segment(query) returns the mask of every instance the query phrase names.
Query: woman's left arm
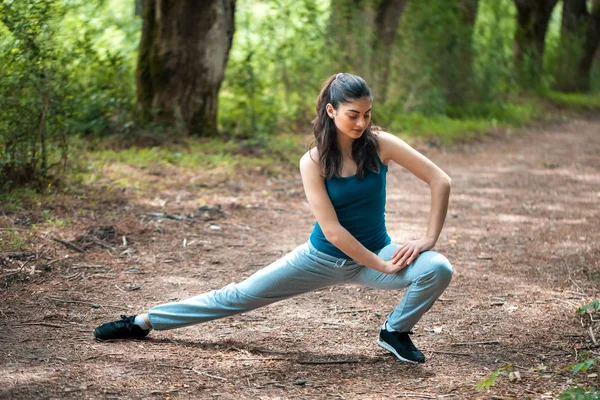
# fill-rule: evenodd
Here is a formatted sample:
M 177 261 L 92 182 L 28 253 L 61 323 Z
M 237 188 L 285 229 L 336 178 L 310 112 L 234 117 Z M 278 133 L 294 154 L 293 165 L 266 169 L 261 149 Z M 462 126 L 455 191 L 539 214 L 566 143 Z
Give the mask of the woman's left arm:
M 380 140 L 380 157 L 385 164 L 391 160 L 402 166 L 429 185 L 431 192 L 431 204 L 427 232 L 424 238 L 407 242 L 397 249 L 392 257 L 391 261 L 400 265 L 409 265 L 423 252 L 433 248 L 438 239 L 444 224 L 448 208 L 451 182 L 450 177 L 441 169 L 430 160 L 399 138 L 386 132 L 380 132 L 378 136 Z

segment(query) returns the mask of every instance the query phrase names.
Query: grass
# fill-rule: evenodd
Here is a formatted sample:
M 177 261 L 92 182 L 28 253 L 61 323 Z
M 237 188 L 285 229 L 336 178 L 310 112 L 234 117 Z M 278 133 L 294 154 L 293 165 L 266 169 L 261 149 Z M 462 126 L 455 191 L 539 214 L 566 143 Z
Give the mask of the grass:
M 32 232 L 29 230 L 17 230 L 9 228 L 5 230 L 0 230 L 0 250 L 7 252 L 18 252 L 29 251 L 31 247 L 32 236 Z
M 392 132 L 399 133 L 408 140 L 424 137 L 445 144 L 468 140 L 484 134 L 498 127 L 513 127 L 525 125 L 539 118 L 542 114 L 542 106 L 532 101 L 527 101 L 522 103 L 506 103 L 472 104 L 456 110 L 450 110 L 448 115 L 432 115 L 428 116 L 421 113 L 407 113 L 399 115 L 390 124 L 388 129 Z
M 0 209 L 8 213 L 13 213 L 23 209 L 29 208 L 38 202 L 39 191 L 31 188 L 17 188 L 10 190 L 4 189 L 0 191 Z
M 258 139 L 242 141 L 191 138 L 185 147 L 181 146 L 173 148 L 165 147 L 139 148 L 130 148 L 122 150 L 103 150 L 89 151 L 87 155 L 88 161 L 97 165 L 116 162 L 145 167 L 165 166 L 169 165 L 186 168 L 201 168 L 205 169 L 220 168 L 231 170 L 238 167 L 249 168 L 260 166 L 267 166 L 273 163 L 287 163 L 297 159 L 302 154 L 306 147 L 303 143 L 305 138 L 301 135 L 295 135 L 287 134 Z
M 74 138 L 71 154 L 74 167 L 65 181 L 64 190 L 77 184 L 94 185 L 103 181 L 108 191 L 111 186 L 130 189 L 142 196 L 150 189 L 157 193 L 163 189 L 160 177 L 169 172 L 177 172 L 218 171 L 226 176 L 245 169 L 258 169 L 277 176 L 283 170 L 295 168 L 300 157 L 307 148 L 310 137 L 309 133 L 303 135 L 297 134 L 264 135 L 244 140 L 232 140 L 191 138 L 183 144 L 157 147 L 130 147 L 117 150 L 103 143 L 93 149 L 81 138 Z M 547 91 L 537 97 L 521 98 L 516 101 L 470 104 L 458 109 L 449 109 L 447 115 L 427 115 L 420 113 L 388 113 L 386 129 L 410 142 L 426 139 L 443 144 L 448 144 L 470 140 L 497 128 L 522 126 L 544 117 L 552 111 L 547 108 L 548 102 L 563 109 L 579 111 L 600 110 L 600 95 L 565 94 Z M 34 189 L 16 189 L 11 191 L 3 190 L 0 194 L 0 208 L 10 213 L 42 205 L 45 201 Z M 59 226 L 67 222 L 59 220 L 46 222 Z M 59 188 L 51 188 L 56 193 Z
M 562 93 L 554 91 L 547 91 L 540 94 L 542 97 L 548 100 L 555 105 L 565 109 L 577 111 L 581 111 L 600 110 L 600 93 L 592 94 L 566 93 Z

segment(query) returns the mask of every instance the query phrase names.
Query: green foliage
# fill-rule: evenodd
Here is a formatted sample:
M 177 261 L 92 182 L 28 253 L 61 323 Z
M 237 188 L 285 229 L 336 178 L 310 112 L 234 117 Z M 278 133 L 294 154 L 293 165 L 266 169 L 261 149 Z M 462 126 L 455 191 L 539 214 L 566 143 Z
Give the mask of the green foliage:
M 497 101 L 503 94 L 512 92 L 517 89 L 513 74 L 513 37 L 515 26 L 516 11 L 513 1 L 480 0 L 478 13 L 473 41 L 475 50 L 474 68 L 479 91 L 478 96 L 483 102 Z
M 0 210 L 5 213 L 12 213 L 31 207 L 35 203 L 38 193 L 36 189 L 28 188 L 16 188 L 10 191 L 6 190 L 0 190 Z
M 590 110 L 600 110 L 600 94 L 561 93 L 556 91 L 546 90 L 541 93 L 542 97 L 549 100 L 554 104 L 562 108 L 581 111 Z
M 559 400 L 600 400 L 600 392 L 597 391 L 595 387 L 591 387 L 588 391 L 582 388 L 578 388 L 570 389 L 563 391 L 558 397 Z
M 592 314 L 599 312 L 600 312 L 600 300 L 595 300 L 578 308 L 576 311 L 579 314 L 584 314 L 589 311 Z
M 477 382 L 473 389 L 478 391 L 486 389 L 489 389 L 495 385 L 497 379 L 499 375 L 507 376 L 508 374 L 507 369 L 510 369 L 511 365 L 509 365 L 500 368 L 493 372 L 485 378 Z
M 327 74 L 323 65 L 326 61 L 324 35 L 329 13 L 326 3 L 315 0 L 304 0 L 300 2 L 289 0 L 267 0 L 262 2 L 239 1 L 236 6 L 236 30 L 226 72 L 226 77 L 220 92 L 219 113 L 219 126 L 227 135 L 246 138 L 293 130 L 297 123 L 305 124 L 312 117 L 312 105 L 321 84 Z
M 589 370 L 593 369 L 593 368 L 595 364 L 595 359 L 586 359 L 582 362 L 578 363 L 569 365 L 565 368 L 571 369 L 572 374 L 576 374 L 579 372 L 586 372 Z
M 306 138 L 302 135 L 286 135 L 282 134 L 270 137 L 264 141 L 250 140 L 225 140 L 218 138 L 191 138 L 185 146 L 167 146 L 144 148 L 136 148 L 132 147 L 119 150 L 108 149 L 100 150 L 88 150 L 85 160 L 80 161 L 87 164 L 88 173 L 93 174 L 107 166 L 119 163 L 146 168 L 158 168 L 172 166 L 187 168 L 224 168 L 230 170 L 240 167 L 244 168 L 257 167 L 277 168 L 277 164 L 284 165 L 296 164 L 304 151 Z
M 0 115 L 0 181 L 6 188 L 28 183 L 37 183 L 42 189 L 47 181 L 61 175 L 66 169 L 69 153 L 69 135 L 75 132 L 105 132 L 111 120 L 131 108 L 134 89 L 130 65 L 125 62 L 127 58 L 114 49 L 110 40 L 110 32 L 108 2 L 86 2 L 78 0 L 62 0 L 44 1 L 34 0 L 12 1 L 5 0 L 0 6 L 0 104 L 3 111 Z
M 31 231 L 9 229 L 7 230 L 0 231 L 0 248 L 4 251 L 11 252 L 15 252 L 26 251 L 30 250 L 31 245 L 32 237 L 33 236 Z
M 436 115 L 425 115 L 417 112 L 405 113 L 399 111 L 395 114 L 392 108 L 383 107 L 385 110 L 376 110 L 375 117 L 377 122 L 381 119 L 391 121 L 386 127 L 392 132 L 411 137 L 426 137 L 444 144 L 449 144 L 456 141 L 471 139 L 499 127 L 519 126 L 531 122 L 540 115 L 541 111 L 539 105 L 533 102 L 528 102 L 520 104 L 496 102 L 498 103 L 472 103 L 459 107 L 449 108 L 447 115 L 440 114 Z
M 135 97 L 135 68 L 142 21 L 133 15 L 133 3 L 116 0 L 1 0 L 0 9 L 0 190 L 31 183 L 39 189 L 47 188 L 48 181 L 66 171 L 67 163 L 79 158 L 79 149 L 74 143 L 117 133 L 123 142 L 150 147 L 169 143 L 169 132 L 158 126 L 137 127 L 131 118 Z M 368 75 L 373 66 L 373 27 L 366 26 L 374 15 L 375 2 L 300 0 L 238 0 L 236 6 L 236 30 L 224 81 L 219 96 L 219 126 L 225 139 L 219 142 L 191 142 L 192 151 L 170 148 L 125 151 L 119 156 L 103 150 L 93 156 L 102 159 L 126 158 L 136 162 L 210 166 L 243 164 L 243 156 L 261 164 L 273 159 L 296 163 L 297 154 L 304 149 L 290 132 L 309 132 L 314 101 L 323 81 L 339 68 Z M 466 24 L 456 1 L 434 0 L 427 2 L 408 2 L 392 52 L 387 101 L 374 107 L 375 122 L 394 133 L 406 136 L 424 136 L 443 143 L 470 138 L 498 127 L 524 124 L 539 116 L 539 105 L 534 101 L 518 105 L 512 101 L 520 90 L 514 73 L 513 53 L 515 26 L 515 7 L 512 1 L 480 0 L 475 25 Z M 578 110 L 600 109 L 599 95 L 560 94 L 546 89 L 563 70 L 566 55 L 577 55 L 581 44 L 560 39 L 560 9 L 557 5 L 548 30 L 545 63 L 548 68 L 541 79 L 544 84 L 540 96 L 561 107 Z M 597 62 L 592 72 L 592 87 L 600 91 L 600 66 Z M 332 23 L 347 18 L 342 29 Z
M 597 391 L 595 387 L 591 387 L 587 390 L 580 387 L 570 389 L 566 390 L 561 393 L 558 398 L 560 400 L 600 400 L 600 392 Z M 570 369 L 573 374 L 586 373 L 594 369 L 598 361 L 600 361 L 600 356 L 588 358 L 591 353 L 585 353 L 580 356 L 580 362 L 568 365 L 563 369 Z M 594 300 L 577 308 L 576 313 L 581 314 L 591 313 L 592 314 L 600 312 L 600 300 Z

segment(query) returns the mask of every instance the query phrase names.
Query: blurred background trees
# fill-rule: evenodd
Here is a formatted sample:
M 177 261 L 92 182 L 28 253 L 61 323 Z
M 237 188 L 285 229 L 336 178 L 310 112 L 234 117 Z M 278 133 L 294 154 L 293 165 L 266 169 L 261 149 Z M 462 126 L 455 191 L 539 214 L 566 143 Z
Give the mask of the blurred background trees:
M 309 132 L 315 98 L 323 81 L 330 75 L 342 71 L 360 74 L 372 85 L 375 101 L 375 123 L 395 132 L 427 132 L 430 121 L 442 121 L 447 128 L 450 121 L 519 121 L 528 97 L 558 97 L 558 92 L 596 94 L 600 89 L 600 0 L 432 0 L 425 2 L 409 0 L 230 0 L 201 2 L 166 0 L 0 0 L 0 186 L 7 188 L 23 183 L 44 182 L 63 173 L 73 152 L 69 145 L 109 137 L 126 138 L 143 145 L 176 142 L 189 137 L 211 137 L 262 144 L 278 133 Z

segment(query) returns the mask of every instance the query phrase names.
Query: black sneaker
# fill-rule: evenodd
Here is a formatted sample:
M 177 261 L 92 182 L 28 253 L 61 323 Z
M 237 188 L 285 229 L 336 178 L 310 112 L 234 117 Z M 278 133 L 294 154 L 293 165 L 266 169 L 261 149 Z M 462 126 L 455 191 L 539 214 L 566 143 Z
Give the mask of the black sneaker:
M 103 324 L 96 328 L 93 333 L 95 337 L 100 340 L 123 339 L 139 339 L 143 338 L 149 334 L 150 330 L 145 330 L 133 323 L 136 316 L 129 316 L 121 315 L 121 320 L 119 320 Z
M 425 355 L 415 347 L 410 338 L 408 332 L 390 332 L 385 329 L 382 329 L 377 340 L 378 345 L 392 353 L 401 361 L 413 363 L 421 363 L 425 362 Z

